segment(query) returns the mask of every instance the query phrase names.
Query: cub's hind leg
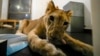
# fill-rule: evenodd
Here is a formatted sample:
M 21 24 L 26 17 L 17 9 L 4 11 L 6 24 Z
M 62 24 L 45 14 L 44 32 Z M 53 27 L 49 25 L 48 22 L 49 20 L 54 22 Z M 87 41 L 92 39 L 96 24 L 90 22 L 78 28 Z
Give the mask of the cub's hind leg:
M 24 35 L 23 31 L 26 26 L 27 28 L 28 22 L 28 20 L 24 19 L 25 20 L 21 20 L 19 23 L 19 27 L 17 31 L 16 30 L 16 34 L 22 34 L 23 33 Z
M 75 54 L 75 56 L 77 55 L 82 56 L 93 56 L 93 47 L 90 45 L 82 42 L 78 40 L 73 38 L 66 33 L 64 35 L 64 39 L 66 42 L 66 46 L 68 46 L 72 49 L 70 50 L 75 50 L 70 52 L 73 52 L 71 54 L 74 52 L 76 51 L 77 52 L 73 54 Z M 80 53 L 80 54 L 79 55 L 79 53 Z

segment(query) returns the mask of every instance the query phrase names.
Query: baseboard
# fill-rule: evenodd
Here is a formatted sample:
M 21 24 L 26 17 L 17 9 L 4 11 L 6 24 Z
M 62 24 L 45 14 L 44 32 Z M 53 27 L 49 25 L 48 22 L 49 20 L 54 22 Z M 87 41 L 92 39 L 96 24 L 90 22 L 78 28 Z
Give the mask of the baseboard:
M 92 30 L 90 29 L 84 29 L 84 32 L 87 33 L 92 33 Z

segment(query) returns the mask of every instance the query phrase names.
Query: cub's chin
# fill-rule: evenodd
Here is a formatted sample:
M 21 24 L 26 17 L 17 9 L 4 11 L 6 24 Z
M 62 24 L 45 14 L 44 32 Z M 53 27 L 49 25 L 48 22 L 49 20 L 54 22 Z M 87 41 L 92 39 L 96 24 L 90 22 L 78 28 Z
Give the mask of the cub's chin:
M 62 39 L 63 40 L 49 40 L 49 42 L 55 45 L 65 45 L 66 43 L 66 41 Z

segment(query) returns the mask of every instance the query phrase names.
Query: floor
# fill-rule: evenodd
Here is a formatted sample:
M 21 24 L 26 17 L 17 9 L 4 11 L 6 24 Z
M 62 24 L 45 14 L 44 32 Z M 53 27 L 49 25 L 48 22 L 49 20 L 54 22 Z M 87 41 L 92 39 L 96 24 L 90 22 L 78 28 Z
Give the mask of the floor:
M 90 32 L 85 32 L 81 33 L 69 33 L 73 38 L 78 39 L 88 44 L 92 45 L 92 33 Z
M 91 45 L 92 45 L 92 36 L 91 32 L 86 32 L 88 31 L 81 33 L 72 33 L 66 32 L 73 37 L 82 41 Z M 34 54 L 37 56 L 38 56 L 40 55 L 36 55 L 37 54 L 35 53 L 34 53 L 29 49 L 31 48 L 27 47 L 11 55 L 12 56 L 33 56 L 33 54 Z M 16 32 L 16 29 L 10 29 L 4 28 L 0 28 L 0 34 L 5 34 L 3 33 L 10 34 L 8 33 L 13 34 Z

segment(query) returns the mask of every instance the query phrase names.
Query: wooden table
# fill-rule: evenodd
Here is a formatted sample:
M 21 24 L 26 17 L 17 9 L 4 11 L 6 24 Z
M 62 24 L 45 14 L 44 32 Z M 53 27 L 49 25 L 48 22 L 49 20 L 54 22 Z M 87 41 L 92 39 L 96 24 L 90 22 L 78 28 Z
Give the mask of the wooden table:
M 13 28 L 16 28 L 16 26 L 19 21 L 17 20 L 9 20 L 11 19 L 6 20 L 0 19 L 0 24 L 1 22 L 3 26 L 3 23 L 13 23 Z

